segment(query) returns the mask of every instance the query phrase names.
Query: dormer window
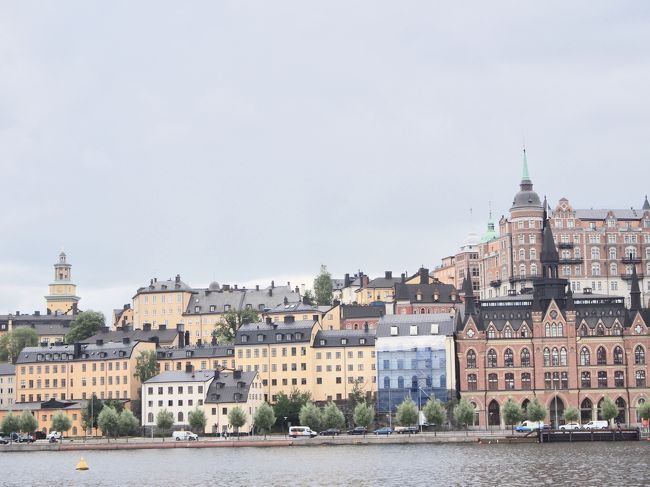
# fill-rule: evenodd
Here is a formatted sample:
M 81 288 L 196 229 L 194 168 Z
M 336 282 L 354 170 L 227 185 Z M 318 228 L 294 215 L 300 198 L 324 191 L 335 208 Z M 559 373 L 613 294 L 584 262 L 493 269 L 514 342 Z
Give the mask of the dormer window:
M 417 325 L 410 325 L 409 332 L 410 335 L 413 336 L 417 336 L 418 332 L 418 328 Z
M 321 346 L 325 346 L 326 344 L 326 340 L 324 339 L 320 339 L 319 341 L 319 345 Z
M 283 335 L 281 333 L 277 333 L 276 336 L 276 341 L 282 341 Z
M 416 299 L 417 301 L 421 301 L 422 300 L 422 296 L 421 292 L 418 291 L 417 295 L 416 293 Z
M 432 335 L 436 334 L 436 336 L 439 332 L 439 325 L 437 324 L 431 324 L 430 332 Z
M 286 339 L 287 341 L 291 341 L 293 339 L 293 335 L 290 333 L 286 335 Z
M 361 345 L 365 345 L 366 343 L 366 339 L 364 338 L 360 338 L 359 343 Z
M 297 340 L 301 340 L 303 337 L 302 333 L 296 333 L 295 335 L 295 339 Z
M 243 343 L 247 343 L 248 341 L 248 335 L 242 335 L 241 338 L 241 342 Z
M 195 306 L 195 310 L 194 308 L 195 313 L 199 313 L 200 311 L 200 306 Z
M 226 304 L 225 306 L 224 304 L 224 311 L 226 311 L 226 312 L 230 310 L 230 305 Z
M 210 312 L 215 312 L 216 310 L 216 306 L 214 305 L 210 305 Z
M 264 340 L 264 335 L 262 334 L 258 334 L 257 337 L 257 341 L 259 342 L 263 342 Z
M 347 345 L 348 340 L 346 338 L 342 338 L 341 341 L 341 345 Z
M 398 327 L 396 326 L 391 326 L 390 329 L 390 335 L 393 336 L 397 336 L 398 334 Z

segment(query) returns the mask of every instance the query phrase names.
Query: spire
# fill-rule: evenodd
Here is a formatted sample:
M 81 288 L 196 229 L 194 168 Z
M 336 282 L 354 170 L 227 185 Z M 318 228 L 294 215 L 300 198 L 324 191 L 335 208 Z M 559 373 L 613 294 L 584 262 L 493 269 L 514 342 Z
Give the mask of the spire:
M 632 265 L 631 288 L 630 295 L 631 299 L 630 304 L 631 302 L 630 309 L 635 310 L 637 311 L 641 309 L 641 295 L 639 283 L 635 264 Z
M 525 181 L 531 181 L 529 175 L 528 165 L 527 161 L 526 150 L 524 146 L 523 153 L 523 169 L 522 182 Z
M 533 191 L 533 184 L 531 179 L 529 175 L 528 165 L 526 151 L 524 147 L 523 152 L 523 172 L 521 181 L 520 186 L 521 191 Z
M 465 308 L 465 315 L 472 315 L 476 314 L 476 309 L 472 283 L 471 278 L 470 269 L 468 264 L 465 277 L 463 281 L 462 289 L 463 289 Z
M 648 201 L 648 197 L 646 194 L 644 202 L 642 209 L 645 210 L 643 211 L 650 210 L 650 202 Z
M 542 264 L 559 264 L 559 256 L 555 244 L 553 235 L 550 224 L 547 220 L 544 226 L 541 259 Z

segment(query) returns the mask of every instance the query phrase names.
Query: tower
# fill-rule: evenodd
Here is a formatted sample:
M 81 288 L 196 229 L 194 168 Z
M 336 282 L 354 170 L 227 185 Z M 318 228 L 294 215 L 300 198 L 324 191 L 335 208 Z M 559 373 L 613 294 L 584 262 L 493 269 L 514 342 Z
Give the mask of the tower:
M 49 286 L 49 294 L 45 297 L 47 310 L 48 314 L 76 314 L 77 310 L 77 304 L 80 299 L 76 294 L 76 286 L 71 280 L 71 266 L 67 261 L 67 257 L 65 252 L 61 251 L 58 262 L 54 266 L 54 281 Z

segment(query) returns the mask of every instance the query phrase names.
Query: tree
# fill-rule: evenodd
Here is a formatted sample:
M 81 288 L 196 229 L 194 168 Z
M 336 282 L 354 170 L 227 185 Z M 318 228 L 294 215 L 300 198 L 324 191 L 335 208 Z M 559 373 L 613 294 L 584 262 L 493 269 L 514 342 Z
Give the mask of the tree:
M 200 435 L 202 435 L 205 433 L 205 429 L 207 422 L 207 418 L 203 410 L 202 410 L 197 407 L 195 410 L 189 412 L 188 416 L 188 420 L 191 430 Z
M 268 403 L 264 402 L 257 410 L 254 416 L 254 424 L 258 430 L 264 433 L 264 438 L 266 439 L 267 432 L 269 432 L 275 423 L 276 419 L 273 409 Z
M 314 292 L 317 305 L 331 305 L 333 294 L 333 287 L 331 278 L 331 274 L 327 271 L 327 267 L 321 264 L 320 273 L 314 280 Z
M 82 341 L 99 332 L 105 325 L 105 318 L 103 313 L 90 310 L 88 310 L 78 314 L 76 318 L 72 322 L 70 326 L 70 331 L 65 336 L 66 343 L 70 344 Z
M 546 408 L 539 402 L 537 398 L 534 398 L 533 401 L 528 404 L 527 411 L 528 419 L 534 422 L 539 422 L 544 420 L 547 414 Z
M 104 400 L 103 403 L 104 407 L 111 407 L 116 410 L 116 411 L 119 415 L 124 409 L 124 403 L 118 400 L 112 399 L 107 399 L 109 400 Z
M 359 426 L 362 426 L 367 428 L 374 419 L 375 415 L 374 407 L 368 405 L 364 402 L 357 404 L 354 410 L 353 417 L 354 423 Z
M 609 422 L 616 417 L 619 413 L 618 408 L 612 399 L 607 397 L 602 400 L 601 406 L 601 416 Z
M 340 429 L 344 427 L 345 423 L 345 418 L 342 412 L 334 402 L 330 401 L 323 410 L 322 417 L 322 424 L 323 428 L 328 429 Z
M 64 433 L 68 431 L 72 427 L 72 422 L 70 418 L 66 414 L 59 410 L 52 418 L 52 430 L 61 433 L 61 442 L 63 439 Z
M 444 403 L 438 399 L 434 397 L 434 398 L 429 399 L 422 409 L 422 411 L 428 423 L 434 425 L 436 429 L 443 424 L 447 416 L 447 412 Z
M 24 410 L 20 416 L 20 431 L 24 433 L 30 433 L 35 431 L 38 427 L 38 421 L 30 411 Z
M 457 423 L 461 425 L 465 425 L 466 433 L 467 435 L 467 428 L 470 423 L 473 423 L 475 412 L 474 408 L 470 402 L 462 398 L 458 403 L 453 409 L 453 416 Z
M 94 393 L 81 412 L 82 418 L 82 425 L 86 431 L 87 430 L 97 429 L 98 425 L 97 419 L 103 408 L 104 404 Z
M 302 426 L 307 426 L 314 431 L 319 431 L 322 420 L 322 415 L 320 410 L 313 402 L 309 402 L 302 406 L 299 415 L 299 421 Z
M 20 417 L 16 415 L 10 413 L 3 418 L 1 425 L 2 431 L 6 432 L 13 439 L 12 433 L 16 433 L 20 431 Z
M 246 308 L 241 310 L 230 310 L 223 315 L 223 320 L 215 325 L 215 329 L 213 335 L 219 343 L 233 343 L 234 341 L 237 330 L 245 323 L 254 323 L 259 321 L 259 314 L 253 309 Z
M 6 333 L 0 337 L 0 361 L 2 362 L 6 361 L 14 364 L 20 352 L 26 347 L 37 346 L 38 344 L 38 335 L 34 329 L 26 327 L 19 327 L 11 332 Z
M 119 433 L 119 415 L 116 410 L 112 407 L 108 406 L 104 406 L 98 417 L 97 423 L 99 427 L 106 436 L 108 441 L 110 441 L 110 436 L 117 437 Z
M 419 415 L 417 407 L 413 400 L 407 396 L 397 408 L 396 413 L 396 418 L 397 422 L 403 426 L 411 426 L 417 424 Z
M 514 435 L 514 425 L 522 421 L 524 417 L 524 413 L 522 407 L 510 397 L 506 402 L 503 407 L 503 414 L 505 423 L 511 425 L 511 431 Z
M 564 418 L 567 423 L 573 423 L 578 421 L 580 417 L 580 412 L 577 408 L 573 407 L 568 407 L 564 412 Z
M 641 418 L 646 420 L 650 419 L 650 402 L 645 402 L 638 406 L 638 412 Z
M 237 406 L 237 407 L 232 408 L 228 414 L 228 418 L 230 425 L 234 426 L 237 435 L 239 441 L 239 429 L 246 424 L 246 415 L 241 407 Z
M 139 423 L 137 419 L 131 411 L 127 409 L 123 409 L 119 414 L 118 421 L 118 430 L 120 436 L 127 436 L 127 442 L 128 440 L 128 436 L 130 436 L 135 432 L 137 427 Z
M 159 370 L 157 359 L 157 355 L 155 350 L 151 350 L 149 351 L 141 351 L 136 358 L 135 375 L 140 381 L 143 385 L 145 382 L 158 374 Z M 138 391 L 141 395 L 141 390 Z
M 307 289 L 303 295 L 303 296 L 302 300 L 304 304 L 309 305 L 314 305 L 315 301 L 315 297 L 312 291 Z
M 287 395 L 281 391 L 277 396 L 277 400 L 273 407 L 275 414 L 277 423 L 284 428 L 285 423 L 298 424 L 299 420 L 299 414 L 302 406 L 311 400 L 311 394 L 308 392 L 302 392 L 295 388 Z
M 162 432 L 163 436 L 163 443 L 165 436 L 166 432 L 173 426 L 174 420 L 173 413 L 165 409 L 161 409 L 156 416 L 156 425 L 158 429 Z

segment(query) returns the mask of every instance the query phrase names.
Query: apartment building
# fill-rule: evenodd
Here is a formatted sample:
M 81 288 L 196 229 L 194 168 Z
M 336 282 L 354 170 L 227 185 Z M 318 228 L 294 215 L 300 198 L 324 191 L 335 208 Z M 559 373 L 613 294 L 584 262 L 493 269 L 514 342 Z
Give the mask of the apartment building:
M 180 348 L 176 347 L 172 348 L 159 348 L 157 351 L 157 357 L 160 371 L 182 371 L 190 367 L 194 370 L 200 371 L 222 369 L 235 369 L 235 349 L 234 345 L 202 345 Z
M 8 363 L 0 363 L 0 408 L 7 407 L 11 407 L 15 401 L 15 365 Z

